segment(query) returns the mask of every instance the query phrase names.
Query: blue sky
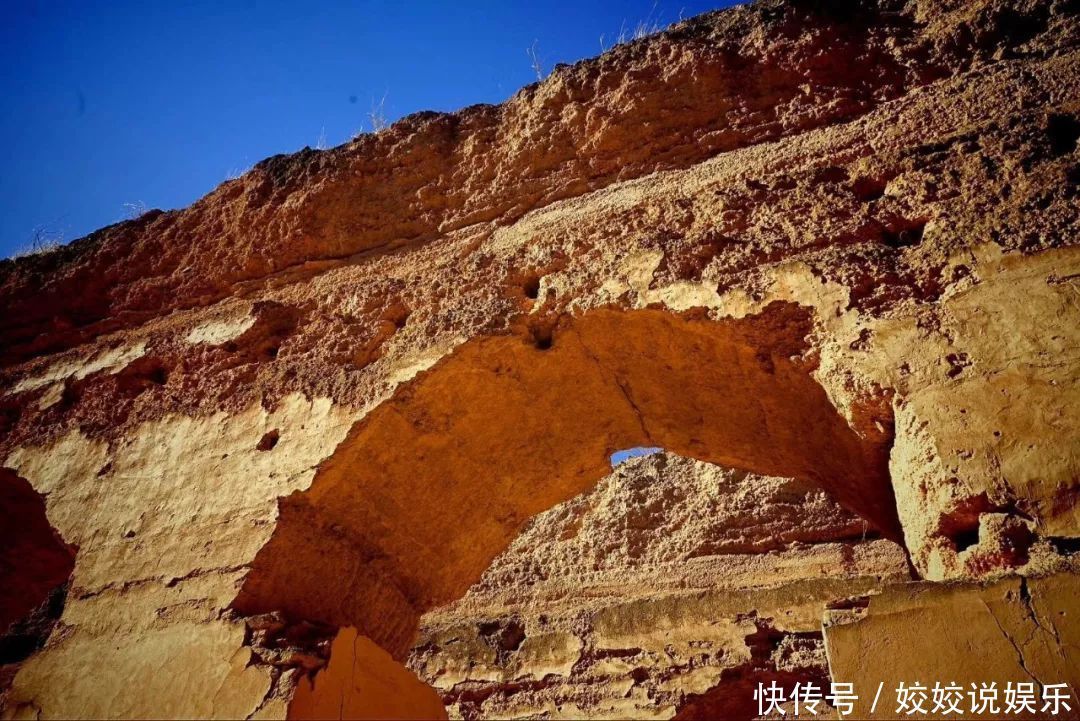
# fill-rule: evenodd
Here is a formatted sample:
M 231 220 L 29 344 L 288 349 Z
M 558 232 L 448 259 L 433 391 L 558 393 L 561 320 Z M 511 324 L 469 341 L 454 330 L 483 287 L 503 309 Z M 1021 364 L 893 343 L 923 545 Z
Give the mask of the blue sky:
M 610 456 L 610 464 L 614 467 L 630 459 L 654 454 L 663 452 L 663 449 L 659 447 L 634 447 L 617 451 Z
M 534 45 L 544 68 L 599 54 L 601 34 L 609 44 L 624 25 L 631 33 L 638 22 L 665 24 L 728 4 L 729 0 L 653 0 L 618 2 L 359 2 L 343 3 L 238 1 L 202 2 L 34 2 L 7 0 L 0 30 L 0 149 L 0 258 L 27 245 L 36 227 L 69 241 L 126 216 L 125 203 L 170 209 L 185 206 L 266 156 L 320 144 L 337 145 L 365 127 L 371 106 L 383 99 L 388 120 L 422 109 L 452 110 L 478 102 L 499 103 L 536 78 L 525 50 Z

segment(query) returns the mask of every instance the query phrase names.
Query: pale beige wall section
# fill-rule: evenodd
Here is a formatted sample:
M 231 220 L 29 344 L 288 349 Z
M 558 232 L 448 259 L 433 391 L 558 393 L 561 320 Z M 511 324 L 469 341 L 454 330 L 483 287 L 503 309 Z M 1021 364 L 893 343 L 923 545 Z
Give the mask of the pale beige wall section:
M 50 365 L 40 374 L 24 378 L 7 391 L 8 395 L 51 384 L 69 377 L 80 379 L 101 371 L 114 372 L 143 355 L 145 351 L 145 343 L 138 343 L 130 345 L 124 345 L 102 351 L 85 359 L 73 353 Z
M 741 288 L 723 294 L 686 284 L 656 288 L 643 295 L 641 304 L 660 302 L 675 310 L 693 306 L 708 306 L 720 316 L 745 317 L 780 299 L 815 309 L 820 365 L 815 375 L 836 406 L 858 430 L 858 409 L 891 402 L 895 416 L 895 437 L 890 469 L 906 543 L 921 574 L 928 579 L 971 578 L 1032 562 L 1046 572 L 1049 552 L 1038 543 L 1017 557 L 1009 557 L 1009 537 L 1020 532 L 1017 511 L 1031 519 L 1022 525 L 1042 537 L 1080 537 L 1077 497 L 1080 488 L 1080 390 L 1074 380 L 1080 373 L 1080 251 L 1071 247 L 1033 255 L 1003 254 L 995 244 L 984 244 L 949 259 L 949 270 L 960 269 L 968 280 L 950 286 L 940 299 L 929 303 L 906 302 L 884 317 L 871 317 L 850 306 L 848 288 L 824 281 L 802 263 L 782 264 L 768 273 L 762 293 L 753 299 Z M 662 255 L 643 254 L 629 258 L 624 269 L 628 285 L 646 285 Z M 977 545 L 958 550 L 950 536 L 962 531 L 979 534 Z
M 1041 684 L 1069 683 L 1072 711 L 1057 718 L 1077 718 L 1080 713 L 1074 694 L 1080 683 L 1080 620 L 1071 610 L 1080 588 L 1076 575 L 1064 574 L 1038 579 L 1010 578 L 989 586 L 918 584 L 891 587 L 879 596 L 872 597 L 864 615 L 853 619 L 849 612 L 840 612 L 832 622 L 826 617 L 825 640 L 833 681 L 853 683 L 860 698 L 851 717 L 881 719 L 912 718 L 899 709 L 895 690 L 901 682 L 910 687 L 916 681 L 931 689 L 936 684 L 958 683 L 966 694 L 973 684 L 997 684 L 1000 709 L 1005 707 L 1004 691 L 1007 683 L 1035 683 L 1041 709 Z M 876 709 L 870 713 L 879 682 L 883 685 Z M 943 718 L 940 714 L 915 715 L 921 718 Z M 997 718 L 1018 718 L 1016 714 L 1002 714 Z M 967 709 L 967 695 L 960 707 Z M 977 717 L 993 719 L 992 713 Z
M 897 384 L 906 390 L 896 401 L 896 436 L 891 463 L 893 483 L 909 548 L 927 579 L 978 575 L 983 567 L 1001 567 L 997 560 L 1008 552 L 1006 535 L 1020 530 L 1000 523 L 1002 514 L 1019 512 L 1032 520 L 1026 525 L 1043 537 L 1078 537 L 1080 532 L 1075 500 L 1080 488 L 1080 390 L 1074 381 L 1080 374 L 1080 252 L 1070 249 L 1029 256 L 985 257 L 974 266 L 980 281 L 942 300 L 936 326 L 923 327 L 918 342 L 929 349 L 938 345 L 941 354 L 906 353 L 908 358 L 935 358 L 937 365 L 919 369 L 919 375 Z M 978 544 L 959 553 L 945 536 L 948 529 L 978 531 Z M 899 357 L 912 336 L 897 334 L 888 355 Z
M 176 416 L 145 424 L 111 448 L 73 431 L 48 447 L 16 449 L 5 461 L 47 496 L 47 517 L 68 542 L 79 546 L 68 602 L 61 620 L 44 650 L 27 661 L 14 680 L 9 711 L 40 714 L 44 717 L 245 717 L 257 711 L 271 690 L 270 668 L 254 664 L 251 649 L 244 646 L 245 625 L 226 614 L 247 564 L 273 531 L 279 497 L 308 486 L 318 463 L 332 452 L 355 419 L 352 413 L 324 399 L 309 400 L 294 394 L 270 412 L 256 405 L 232 417 L 222 412 L 204 419 Z M 274 448 L 259 451 L 260 440 L 275 430 L 280 436 Z

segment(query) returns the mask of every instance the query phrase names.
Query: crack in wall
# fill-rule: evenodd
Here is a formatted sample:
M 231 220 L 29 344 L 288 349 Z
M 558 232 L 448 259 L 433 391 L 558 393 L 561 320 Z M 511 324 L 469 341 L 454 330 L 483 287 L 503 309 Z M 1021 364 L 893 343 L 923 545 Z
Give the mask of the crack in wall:
M 625 381 L 617 376 L 614 371 L 608 371 L 601 362 L 596 353 L 579 333 L 575 335 L 585 353 L 594 363 L 599 373 L 608 375 L 610 379 L 617 387 L 637 418 L 643 437 L 641 445 L 653 445 L 652 437 L 646 425 L 645 416 L 634 400 Z
M 984 599 L 980 599 L 983 605 L 997 627 L 1001 635 L 1012 647 L 1016 654 L 1018 662 L 1022 670 L 1041 688 L 1043 684 L 1031 671 L 1027 665 L 1023 651 L 1021 647 L 1006 630 L 989 604 Z

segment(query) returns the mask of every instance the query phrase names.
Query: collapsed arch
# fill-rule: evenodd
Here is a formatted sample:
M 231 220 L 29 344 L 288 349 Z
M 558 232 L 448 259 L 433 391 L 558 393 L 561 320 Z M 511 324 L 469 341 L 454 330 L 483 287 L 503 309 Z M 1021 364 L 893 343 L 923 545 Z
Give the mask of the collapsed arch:
M 462 346 L 356 424 L 331 458 L 322 464 L 309 489 L 281 499 L 278 525 L 270 541 L 260 550 L 234 604 L 243 614 L 279 610 L 296 617 L 356 628 L 398 658 L 407 653 L 420 613 L 461 596 L 532 516 L 587 489 L 610 472 L 609 457 L 614 449 L 655 445 L 685 456 L 763 474 L 798 478 L 821 486 L 892 539 L 901 537 L 886 463 L 890 438 L 886 433 L 856 434 L 810 375 L 814 363 L 804 357 L 812 324 L 808 311 L 795 305 L 774 303 L 758 316 L 718 321 L 655 310 L 589 312 L 529 338 L 506 336 L 477 338 Z

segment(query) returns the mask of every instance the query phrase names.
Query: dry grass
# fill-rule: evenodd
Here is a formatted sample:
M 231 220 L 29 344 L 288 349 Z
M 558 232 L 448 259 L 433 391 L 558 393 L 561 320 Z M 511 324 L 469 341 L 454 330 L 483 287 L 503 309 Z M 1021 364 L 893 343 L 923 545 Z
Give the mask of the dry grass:
M 18 258 L 48 254 L 63 246 L 64 242 L 63 232 L 51 229 L 46 226 L 38 226 L 32 231 L 29 241 L 12 255 L 13 258 Z
M 637 40 L 656 34 L 666 28 L 667 24 L 661 22 L 657 13 L 658 7 L 655 2 L 644 19 L 640 20 L 631 28 L 624 19 L 618 34 L 609 46 L 606 42 L 606 35 L 602 34 L 600 38 L 601 51 L 604 52 L 618 45 Z M 682 15 L 680 10 L 680 20 Z
M 538 41 L 534 39 L 534 43 L 530 47 L 526 49 L 526 53 L 530 59 L 530 63 L 538 82 L 542 81 L 544 77 L 543 67 L 537 52 L 537 47 Z
M 144 201 L 138 200 L 136 201 L 123 203 L 124 213 L 124 219 L 129 220 L 135 220 L 146 214 L 150 209 Z
M 385 93 L 377 104 L 372 99 L 371 109 L 368 114 L 369 121 L 373 132 L 378 133 L 388 128 L 390 124 L 385 114 L 385 102 L 387 97 L 387 93 Z

